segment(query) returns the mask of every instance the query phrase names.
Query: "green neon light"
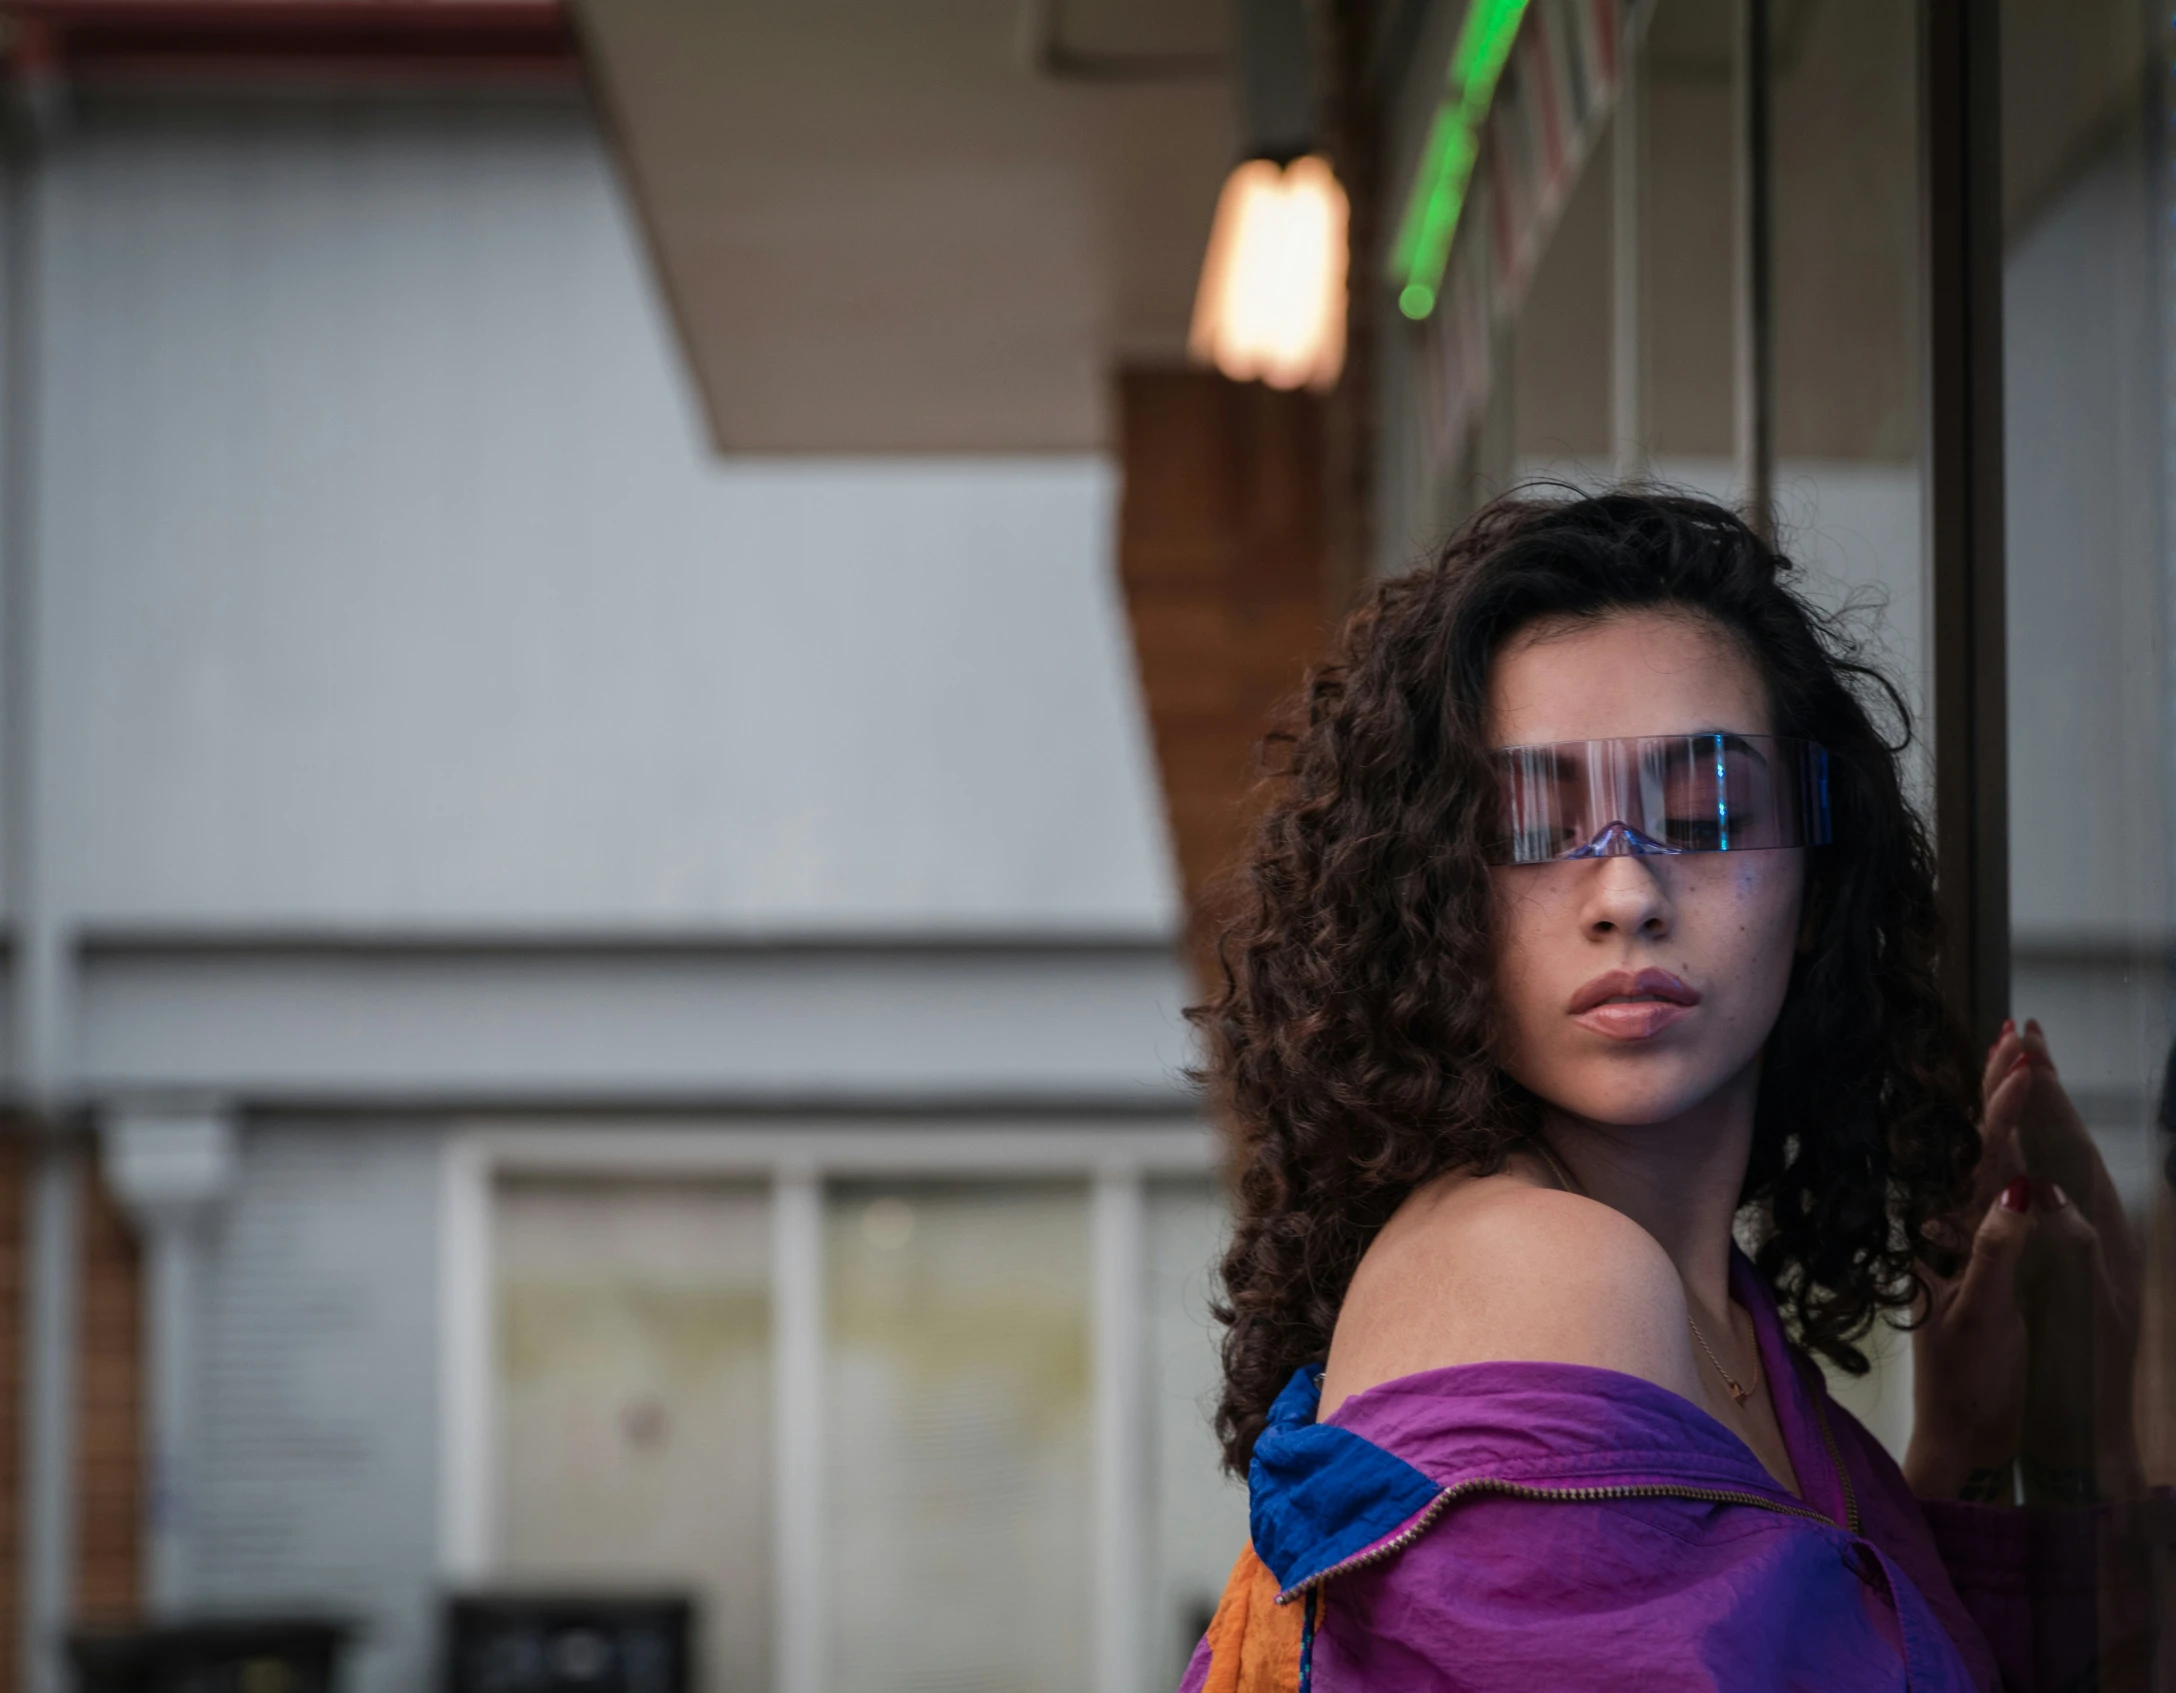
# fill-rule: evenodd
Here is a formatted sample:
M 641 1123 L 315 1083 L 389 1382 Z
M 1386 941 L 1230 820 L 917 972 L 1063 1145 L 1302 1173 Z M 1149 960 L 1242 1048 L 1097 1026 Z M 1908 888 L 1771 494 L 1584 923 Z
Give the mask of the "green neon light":
M 1401 312 L 1417 321 L 1433 311 L 1478 156 L 1480 133 L 1530 0 L 1471 0 L 1447 73 L 1445 91 L 1434 116 L 1391 256 L 1391 270 L 1405 282 L 1398 297 Z

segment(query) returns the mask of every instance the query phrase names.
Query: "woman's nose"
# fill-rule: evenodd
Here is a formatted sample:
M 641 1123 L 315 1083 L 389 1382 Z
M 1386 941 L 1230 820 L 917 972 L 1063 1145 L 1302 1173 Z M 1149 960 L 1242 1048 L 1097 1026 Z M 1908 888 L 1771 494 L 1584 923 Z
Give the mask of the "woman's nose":
M 1616 933 L 1657 939 L 1670 931 L 1672 912 L 1663 879 L 1642 854 L 1595 859 L 1584 926 L 1592 938 Z

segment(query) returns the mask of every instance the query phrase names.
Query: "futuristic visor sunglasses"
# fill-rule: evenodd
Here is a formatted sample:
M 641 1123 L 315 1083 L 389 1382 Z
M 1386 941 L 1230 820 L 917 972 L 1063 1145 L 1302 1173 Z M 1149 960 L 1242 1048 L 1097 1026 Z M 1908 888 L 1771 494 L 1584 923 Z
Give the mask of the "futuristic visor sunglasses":
M 1825 844 L 1831 840 L 1827 751 L 1816 743 L 1794 738 L 1716 732 L 1691 735 L 1611 738 L 1495 749 L 1504 787 L 1507 834 L 1493 861 L 1512 866 L 1611 856 L 1754 850 Z

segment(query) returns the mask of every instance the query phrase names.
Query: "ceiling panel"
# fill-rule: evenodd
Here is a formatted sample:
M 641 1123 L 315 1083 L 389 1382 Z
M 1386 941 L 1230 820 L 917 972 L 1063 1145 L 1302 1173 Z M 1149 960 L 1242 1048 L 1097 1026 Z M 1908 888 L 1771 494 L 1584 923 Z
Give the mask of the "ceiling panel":
M 1136 82 L 1054 79 L 1031 64 L 1029 20 L 1011 0 L 587 0 L 581 31 L 719 449 L 731 453 L 967 452 L 1089 449 L 1107 440 L 1109 371 L 1119 357 L 1180 357 L 1202 243 L 1234 145 L 1231 87 L 1220 71 Z M 1067 47 L 1097 53 L 1222 54 L 1228 31 L 1225 5 L 1202 0 L 1065 0 L 1059 22 Z

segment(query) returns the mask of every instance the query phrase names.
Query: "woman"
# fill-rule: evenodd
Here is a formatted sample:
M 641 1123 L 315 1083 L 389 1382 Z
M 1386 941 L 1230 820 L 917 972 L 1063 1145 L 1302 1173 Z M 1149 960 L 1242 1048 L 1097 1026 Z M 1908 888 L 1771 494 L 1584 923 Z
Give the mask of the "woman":
M 1222 945 L 1223 988 L 1201 1009 L 1214 1084 L 1237 1135 L 1236 1230 L 1223 1264 L 1224 1388 L 1216 1422 L 1229 1466 L 1250 1478 L 1253 1535 L 1183 1689 L 1774 1687 L 2050 1687 L 2111 1654 L 2130 1614 L 2096 1573 L 2137 1514 L 2102 1507 L 2031 1529 L 2011 1500 L 2089 1505 L 2139 1492 L 2128 1383 L 2135 1336 L 2135 1254 L 2114 1191 L 2033 1024 L 2003 1027 L 1974 1090 L 1938 995 L 1932 854 L 1902 782 L 1903 702 L 1787 584 L 1788 566 L 1731 513 L 1694 499 L 1623 495 L 1489 508 L 1428 568 L 1379 586 L 1310 687 Z M 1916 1322 L 1916 1421 L 1903 1471 L 1826 1393 L 1813 1357 L 1857 1373 L 1873 1321 Z

